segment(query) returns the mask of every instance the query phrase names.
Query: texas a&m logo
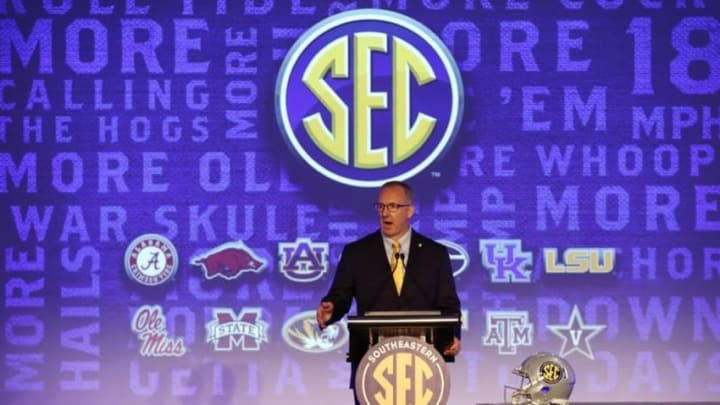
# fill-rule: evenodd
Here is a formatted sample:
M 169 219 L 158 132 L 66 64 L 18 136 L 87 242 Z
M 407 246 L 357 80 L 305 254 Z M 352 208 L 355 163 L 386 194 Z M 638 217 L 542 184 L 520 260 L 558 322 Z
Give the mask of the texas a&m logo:
M 356 187 L 376 187 L 390 179 L 402 180 L 413 176 L 427 167 L 446 151 L 459 128 L 463 112 L 463 85 L 456 63 L 442 41 L 429 29 L 417 21 L 398 13 L 375 9 L 360 9 L 335 14 L 316 24 L 300 37 L 287 54 L 279 73 L 276 86 L 276 116 L 286 141 L 295 153 L 315 170 L 331 180 Z
M 322 275 L 328 271 L 328 263 L 329 245 L 326 241 L 322 243 L 314 242 L 307 238 L 299 238 L 294 242 L 282 242 L 278 244 L 278 253 L 280 257 L 279 264 L 281 273 L 290 280 L 297 282 L 310 282 L 319 279 Z
M 486 316 L 486 333 L 483 339 L 484 346 L 496 346 L 500 355 L 515 355 L 519 346 L 531 346 L 533 343 L 533 325 L 529 320 L 529 315 L 528 311 L 487 311 Z

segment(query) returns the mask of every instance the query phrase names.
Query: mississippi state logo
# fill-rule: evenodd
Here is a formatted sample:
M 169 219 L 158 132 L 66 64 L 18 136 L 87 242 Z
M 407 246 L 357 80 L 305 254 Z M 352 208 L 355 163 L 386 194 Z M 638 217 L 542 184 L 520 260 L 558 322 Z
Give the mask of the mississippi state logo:
M 447 403 L 450 387 L 449 372 L 447 366 L 440 353 L 431 345 L 419 339 L 412 337 L 393 337 L 382 341 L 370 348 L 361 361 L 355 379 L 355 386 L 358 400 L 363 405 L 386 404 L 414 404 L 443 405 Z
M 243 308 L 239 315 L 236 315 L 234 311 L 230 308 L 217 308 L 213 309 L 213 320 L 206 324 L 207 334 L 206 341 L 213 344 L 215 351 L 229 351 L 238 346 L 243 351 L 259 351 L 262 343 L 268 342 L 268 325 L 262 318 L 262 308 L 251 307 L 253 308 Z
M 179 258 L 176 250 L 173 244 L 165 237 L 157 234 L 145 234 L 133 240 L 126 250 L 124 263 L 127 274 L 133 280 L 141 284 L 149 286 L 155 286 L 164 283 L 174 275 L 177 270 Z
M 459 128 L 463 110 L 463 87 L 458 69 L 450 53 L 440 39 L 424 25 L 403 15 L 385 10 L 363 9 L 336 14 L 311 27 L 290 49 L 279 72 L 276 88 L 276 114 L 281 131 L 292 150 L 315 170 L 333 181 L 357 187 L 376 187 L 391 179 L 404 180 L 417 174 L 434 162 L 449 146 Z

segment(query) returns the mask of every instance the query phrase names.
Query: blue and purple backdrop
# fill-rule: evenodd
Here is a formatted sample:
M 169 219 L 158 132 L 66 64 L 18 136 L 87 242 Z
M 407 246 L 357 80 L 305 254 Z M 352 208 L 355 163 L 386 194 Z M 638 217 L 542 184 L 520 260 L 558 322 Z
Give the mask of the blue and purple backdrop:
M 2 404 L 212 404 L 349 403 L 346 324 L 318 332 L 313 312 L 330 283 L 343 245 L 377 228 L 376 186 L 389 179 L 407 179 L 417 190 L 414 228 L 448 245 L 463 306 L 463 352 L 449 367 L 452 383 L 449 404 L 503 402 L 503 385 L 518 383 L 510 371 L 532 352 L 549 351 L 565 357 L 576 371 L 573 401 L 708 401 L 720 398 L 720 7 L 716 0 L 375 0 L 371 1 L 175 0 L 1 0 L 0 5 L 0 238 L 2 274 Z

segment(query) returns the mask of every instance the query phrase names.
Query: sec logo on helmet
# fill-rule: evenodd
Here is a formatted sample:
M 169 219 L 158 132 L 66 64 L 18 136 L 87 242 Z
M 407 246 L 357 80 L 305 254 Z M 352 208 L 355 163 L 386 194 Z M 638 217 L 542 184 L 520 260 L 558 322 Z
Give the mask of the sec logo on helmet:
M 458 69 L 450 53 L 440 39 L 424 25 L 403 15 L 386 10 L 360 9 L 336 14 L 314 25 L 295 43 L 286 56 L 278 76 L 276 87 L 276 113 L 278 122 L 286 141 L 298 156 L 315 170 L 331 180 L 356 187 L 376 187 L 391 179 L 403 180 L 418 174 L 448 149 L 459 128 L 463 111 L 463 87 Z

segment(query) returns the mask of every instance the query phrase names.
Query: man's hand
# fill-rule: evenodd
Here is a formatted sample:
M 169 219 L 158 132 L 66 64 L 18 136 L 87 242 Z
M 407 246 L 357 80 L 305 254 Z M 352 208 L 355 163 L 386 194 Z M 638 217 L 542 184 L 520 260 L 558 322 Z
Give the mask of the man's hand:
M 334 304 L 328 301 L 323 301 L 318 307 L 316 311 L 316 318 L 318 325 L 321 330 L 328 326 L 328 323 L 333 314 Z
M 456 356 L 459 354 L 461 347 L 461 342 L 457 337 L 453 337 L 453 343 L 446 347 L 443 353 L 444 355 L 451 356 Z

